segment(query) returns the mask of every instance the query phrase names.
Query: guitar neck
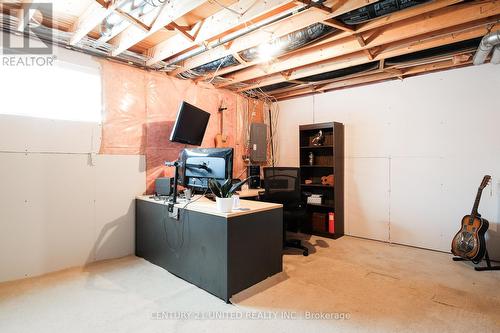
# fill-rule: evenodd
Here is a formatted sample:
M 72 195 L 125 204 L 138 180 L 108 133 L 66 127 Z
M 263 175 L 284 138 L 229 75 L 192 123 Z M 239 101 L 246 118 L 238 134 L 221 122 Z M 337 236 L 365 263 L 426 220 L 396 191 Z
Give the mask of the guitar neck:
M 483 189 L 479 188 L 477 193 L 473 208 L 471 214 L 471 216 L 476 216 L 477 214 L 480 201 L 482 194 L 482 190 Z
M 223 117 L 223 111 L 220 110 L 219 112 L 220 114 L 220 120 L 219 118 L 220 124 L 219 123 L 220 128 L 220 133 L 223 134 L 223 122 L 224 124 Z

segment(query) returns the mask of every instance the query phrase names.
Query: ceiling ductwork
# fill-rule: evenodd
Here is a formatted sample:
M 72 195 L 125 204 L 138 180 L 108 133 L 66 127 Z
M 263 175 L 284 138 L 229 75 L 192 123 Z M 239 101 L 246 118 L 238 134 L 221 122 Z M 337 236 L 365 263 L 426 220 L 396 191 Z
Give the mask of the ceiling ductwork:
M 418 5 L 428 2 L 433 0 L 383 0 L 377 2 L 358 9 L 353 11 L 348 12 L 338 17 L 338 19 L 344 23 L 344 24 L 353 25 L 364 23 L 373 19 L 390 14 L 394 12 Z
M 287 18 L 308 8 L 307 6 L 295 11 L 286 11 L 274 17 L 269 18 L 262 21 L 246 27 L 244 30 L 232 33 L 222 38 L 214 44 L 209 47 L 214 48 L 225 44 L 231 42 L 236 39 L 271 24 Z M 209 49 L 207 45 L 203 45 L 199 47 L 171 59 L 167 62 L 167 66 L 175 66 L 185 60 L 201 54 Z M 232 56 L 228 56 L 214 61 L 209 64 L 214 65 L 208 67 L 206 72 L 214 71 L 218 68 L 223 68 L 233 66 L 229 64 L 238 64 L 237 60 Z M 191 70 L 178 74 L 178 77 L 186 79 L 197 77 L 204 74 L 198 74 Z M 204 65 L 195 68 L 202 71 Z M 218 66 L 215 66 L 216 62 Z M 214 68 L 209 70 L 208 68 Z
M 306 45 L 327 35 L 336 29 L 329 26 L 324 25 L 320 23 L 317 23 L 300 30 L 294 32 L 270 42 L 269 45 L 271 49 L 278 50 L 275 55 L 278 56 L 298 49 Z M 239 53 L 239 56 L 244 60 L 249 62 L 258 60 L 261 55 L 260 47 L 256 47 L 250 48 Z
M 94 56 L 105 58 L 115 61 L 143 68 L 145 68 L 146 56 L 129 51 L 124 51 L 119 56 L 113 57 L 109 55 L 111 51 L 111 46 L 106 43 L 102 44 L 95 40 L 88 38 L 82 39 L 78 46 L 74 46 L 70 45 L 70 40 L 72 36 L 72 32 L 66 32 L 49 28 L 36 22 L 30 22 L 30 28 L 28 32 L 22 34 L 16 30 L 19 23 L 18 17 L 0 13 L 0 30 L 33 39 L 40 40 L 73 50 L 78 51 Z M 157 66 L 151 69 L 162 70 L 168 69 L 172 70 L 175 68 L 170 68 L 163 62 L 156 64 Z
M 265 43 L 268 49 L 275 50 L 272 56 L 277 57 L 295 50 L 320 39 L 337 30 L 329 26 L 319 23 L 317 23 L 272 41 Z M 339 16 L 339 20 L 348 25 L 355 25 L 411 7 L 428 2 L 433 0 L 384 0 L 377 2 Z M 219 70 L 241 64 L 233 55 L 227 56 L 178 74 L 178 78 L 188 79 L 197 78 L 211 73 L 215 73 Z M 246 62 L 252 62 L 262 58 L 262 45 L 238 52 L 238 56 Z M 191 55 L 185 56 L 172 62 L 174 64 L 181 61 L 202 53 L 205 50 L 200 50 Z M 316 1 L 316 5 L 320 4 L 324 1 Z M 247 33 L 255 30 L 257 29 L 251 29 Z
M 473 39 L 437 47 L 404 55 L 391 58 L 385 59 L 385 66 L 390 67 L 394 66 L 399 67 L 420 62 L 427 63 L 432 60 L 454 55 L 463 52 L 470 52 L 476 49 L 482 38 Z M 305 84 L 316 84 L 328 81 L 345 78 L 357 74 L 363 75 L 364 73 L 368 74 L 379 69 L 379 61 L 353 66 L 324 73 L 319 74 L 297 79 Z M 288 88 L 299 85 L 297 83 L 285 82 L 275 84 L 259 88 L 265 92 L 270 92 L 285 88 Z
M 290 87 L 298 85 L 295 83 L 288 82 L 284 81 L 286 82 L 282 82 L 266 86 L 261 88 L 260 90 L 261 90 L 264 92 L 268 92 Z
M 494 64 L 500 64 L 500 46 L 496 46 L 495 48 L 490 62 Z
M 475 38 L 473 39 L 467 40 L 455 43 L 445 45 L 424 50 L 404 55 L 389 58 L 385 60 L 385 66 L 391 66 L 400 65 L 406 63 L 412 63 L 421 61 L 426 62 L 433 58 L 442 57 L 455 54 L 462 52 L 473 52 L 478 46 L 482 38 Z
M 220 69 L 226 68 L 232 66 L 238 65 L 239 63 L 234 56 L 231 55 L 224 57 L 208 63 L 187 71 L 181 73 L 176 76 L 183 79 L 190 79 L 199 77 L 211 72 L 214 72 Z
M 108 17 L 92 26 L 100 29 L 98 37 L 83 30 L 78 43 L 72 42 L 73 34 L 69 28 L 60 30 L 38 23 L 33 19 L 29 23 L 32 30 L 18 31 L 19 19 L 8 11 L 0 12 L 0 27 L 5 31 L 28 37 L 34 37 L 75 50 L 140 67 L 159 71 L 180 73 L 178 77 L 186 79 L 203 79 L 215 85 L 242 92 L 257 93 L 287 90 L 296 87 L 311 87 L 352 77 L 394 69 L 403 69 L 418 64 L 437 61 L 443 58 L 445 52 L 453 56 L 453 64 L 470 63 L 473 53 L 477 48 L 474 64 L 484 63 L 491 57 L 491 63 L 500 63 L 500 32 L 488 33 L 486 28 L 473 35 L 479 38 L 457 45 L 453 44 L 410 54 L 394 52 L 400 56 L 384 60 L 385 68 L 378 68 L 379 62 L 373 60 L 373 56 L 354 61 L 356 65 L 323 73 L 324 68 L 309 59 L 305 66 L 315 66 L 319 68 L 303 72 L 310 76 L 290 75 L 303 62 L 285 61 L 302 56 L 297 51 L 313 45 L 315 52 L 335 48 L 337 44 L 326 40 L 334 34 L 333 40 L 337 40 L 336 36 L 353 35 L 359 30 L 363 39 L 369 38 L 369 31 L 377 29 L 364 25 L 368 21 L 380 19 L 380 26 L 392 26 L 393 13 L 421 5 L 422 10 L 409 11 L 409 17 L 429 12 L 425 18 L 433 21 L 433 11 L 453 11 L 453 7 L 471 15 L 476 20 L 481 17 L 494 19 L 497 14 L 495 5 L 480 6 L 473 1 L 468 4 L 451 0 L 447 5 L 441 5 L 439 0 L 381 0 L 367 4 L 363 1 L 347 5 L 352 11 L 336 16 L 323 6 L 331 1 L 316 0 L 295 2 L 276 11 L 269 12 L 261 20 L 251 21 L 218 35 L 210 35 L 202 42 L 183 45 L 169 49 L 176 43 L 175 39 L 156 49 L 147 43 L 143 45 L 138 43 L 114 56 L 112 52 L 120 41 L 111 37 L 118 36 L 132 24 L 147 31 L 149 27 L 143 23 L 156 15 L 163 4 L 168 6 L 171 0 L 106 0 L 114 5 L 107 13 Z M 255 64 L 280 64 L 283 59 L 284 65 L 275 68 L 275 78 L 263 82 L 258 71 L 249 68 Z M 308 27 L 292 25 L 297 15 L 308 17 L 310 13 L 303 13 L 315 6 L 324 12 L 323 16 L 314 13 Z M 218 59 L 205 57 L 205 52 L 214 49 L 221 52 Z M 251 44 L 240 38 L 250 34 Z M 241 41 L 228 50 L 228 45 L 236 40 Z M 281 31 L 281 23 L 293 22 Z M 457 54 L 458 47 L 465 47 L 467 51 Z M 276 82 L 272 85 L 260 87 L 264 82 Z M 166 19 L 163 27 L 172 28 Z M 266 30 L 269 26 L 269 33 L 251 33 Z M 486 8 L 482 13 L 474 11 L 476 7 L 480 9 Z M 187 23 L 198 19 L 188 16 Z M 347 48 L 339 53 L 349 55 Z M 337 59 L 325 57 L 330 63 Z M 134 39 L 121 36 L 133 43 Z M 159 53 L 152 61 L 153 52 Z M 293 77 L 291 81 L 285 81 L 287 77 Z M 457 19 L 456 24 L 466 21 Z M 367 44 L 368 54 L 372 47 Z M 13 6 L 15 14 L 19 7 Z M 317 41 L 326 41 L 322 46 Z M 235 72 L 248 67 L 244 72 Z M 306 50 L 305 54 L 315 54 Z M 157 61 L 164 56 L 165 61 Z M 193 39 L 188 33 L 186 37 Z
M 371 62 L 373 63 L 364 64 L 345 68 L 311 76 L 298 79 L 296 80 L 305 83 L 303 84 L 312 83 L 317 83 L 322 81 L 336 79 L 355 74 L 359 74 L 373 70 L 377 70 L 379 66 L 379 62 Z M 298 85 L 295 83 L 283 82 L 267 86 L 261 88 L 262 91 L 267 92 Z
M 485 63 L 492 50 L 494 49 L 493 55 L 490 63 L 499 64 L 500 62 L 500 29 L 499 31 L 493 32 L 488 34 L 483 37 L 475 54 L 473 61 L 474 65 L 479 65 Z
M 379 67 L 379 61 L 375 62 L 353 66 L 324 73 L 319 74 L 297 79 L 298 81 L 307 82 L 305 83 L 314 82 L 318 82 L 322 81 L 335 79 L 355 74 L 359 74 L 380 68 Z
M 334 28 L 320 23 L 317 23 L 302 29 L 291 33 L 268 43 L 267 46 L 271 49 L 275 50 L 273 56 L 278 56 L 298 49 L 321 38 L 326 36 L 335 30 Z M 197 67 L 179 74 L 179 77 L 186 79 L 202 76 L 208 73 L 239 64 L 238 60 L 234 56 L 230 55 Z M 244 60 L 248 62 L 257 61 L 262 55 L 262 51 L 261 46 L 257 46 L 242 51 L 237 54 Z
M 117 9 L 122 11 L 137 19 L 141 19 L 145 15 L 149 13 L 165 3 L 165 0 L 129 0 L 120 5 Z M 118 14 L 117 13 L 113 13 L 103 20 L 100 27 L 101 31 L 101 37 L 107 37 L 112 36 L 113 30 L 124 24 L 127 24 L 127 20 Z

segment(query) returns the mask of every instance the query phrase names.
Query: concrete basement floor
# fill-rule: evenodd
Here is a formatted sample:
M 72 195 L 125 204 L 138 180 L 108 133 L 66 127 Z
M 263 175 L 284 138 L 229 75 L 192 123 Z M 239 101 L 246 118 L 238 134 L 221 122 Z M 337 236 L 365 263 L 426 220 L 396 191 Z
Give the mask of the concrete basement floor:
M 453 262 L 448 254 L 348 237 L 332 240 L 314 237 L 308 240 L 314 249 L 310 256 L 290 255 L 284 257 L 285 271 L 233 297 L 232 306 L 140 258 L 130 257 L 93 264 L 83 269 L 72 269 L 35 278 L 0 284 L 0 332 L 239 332 L 323 332 L 346 331 L 387 332 L 500 332 L 500 272 L 475 272 L 468 264 Z M 348 313 L 347 319 L 304 319 L 308 311 L 317 314 Z M 178 315 L 200 313 L 213 318 L 176 320 L 166 318 L 168 312 Z M 296 316 L 293 320 L 284 320 L 283 315 Z M 215 315 L 226 316 L 226 319 L 213 319 Z M 267 318 L 251 319 L 251 317 L 267 316 Z

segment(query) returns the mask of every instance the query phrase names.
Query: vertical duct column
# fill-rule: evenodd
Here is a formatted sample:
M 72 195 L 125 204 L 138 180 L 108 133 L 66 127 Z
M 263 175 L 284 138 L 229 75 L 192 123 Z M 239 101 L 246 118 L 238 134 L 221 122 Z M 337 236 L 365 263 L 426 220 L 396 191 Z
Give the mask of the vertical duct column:
M 492 57 L 490 62 L 494 64 L 500 64 L 500 45 L 497 45 L 494 50 L 493 53 Z
M 490 33 L 484 36 L 474 56 L 473 61 L 474 65 L 479 65 L 484 63 L 494 47 L 495 49 L 491 63 L 496 64 L 500 63 L 500 52 L 498 48 L 500 45 L 500 30 L 495 32 Z

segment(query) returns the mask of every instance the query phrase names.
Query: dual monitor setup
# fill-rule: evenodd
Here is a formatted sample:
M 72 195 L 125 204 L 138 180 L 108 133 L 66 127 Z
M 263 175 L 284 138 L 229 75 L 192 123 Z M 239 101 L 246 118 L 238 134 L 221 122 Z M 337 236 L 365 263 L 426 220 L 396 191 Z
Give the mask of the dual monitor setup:
M 186 148 L 181 151 L 177 161 L 169 162 L 165 162 L 165 166 L 175 167 L 173 186 L 173 194 L 171 198 L 171 203 L 177 203 L 177 184 L 199 190 L 208 189 L 208 179 L 214 179 L 220 182 L 232 177 L 233 167 L 233 148 Z M 210 116 L 211 114 L 184 101 L 181 103 L 173 129 L 170 137 L 170 141 L 196 146 L 200 146 L 203 140 Z

